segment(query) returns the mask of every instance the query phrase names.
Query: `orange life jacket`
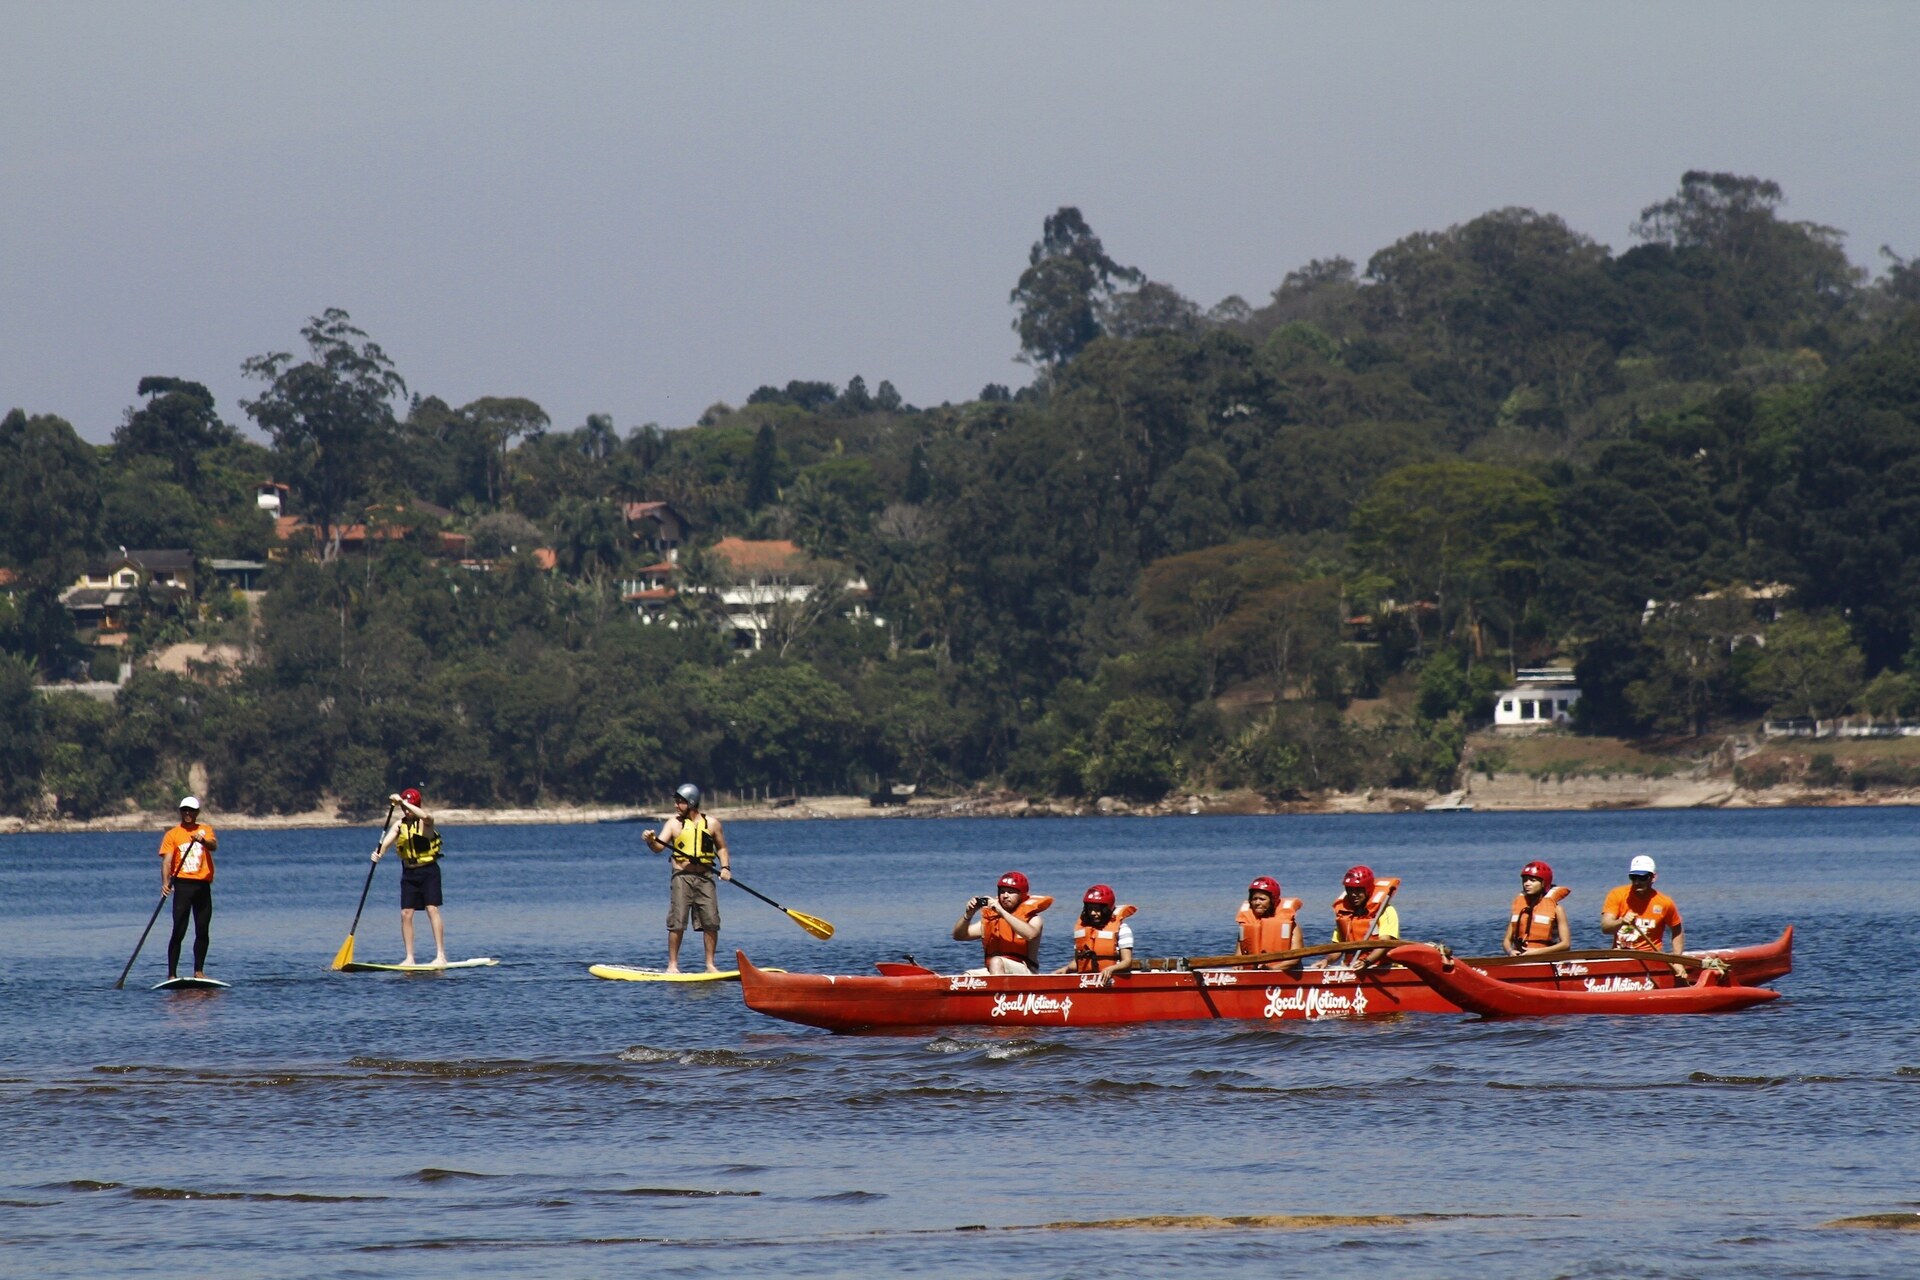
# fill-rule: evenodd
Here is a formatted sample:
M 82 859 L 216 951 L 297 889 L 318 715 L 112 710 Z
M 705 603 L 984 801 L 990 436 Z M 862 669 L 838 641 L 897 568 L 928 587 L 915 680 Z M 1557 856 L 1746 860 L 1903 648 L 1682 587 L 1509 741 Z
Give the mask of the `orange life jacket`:
M 1119 960 L 1119 935 L 1122 922 L 1136 913 L 1138 909 L 1129 903 L 1117 906 L 1104 925 L 1096 927 L 1082 921 L 1077 923 L 1074 933 L 1074 973 L 1097 973 L 1105 965 Z
M 1384 909 L 1400 882 L 1399 878 L 1386 877 L 1378 879 L 1362 911 L 1354 911 L 1347 906 L 1345 894 L 1332 903 L 1336 921 L 1336 942 L 1355 942 L 1367 939 L 1372 931 L 1372 923 Z
M 1255 915 L 1248 904 L 1243 903 L 1235 916 L 1239 928 L 1239 954 L 1252 955 L 1294 949 L 1298 943 L 1298 929 L 1295 917 L 1302 903 L 1298 898 L 1282 898 L 1277 901 L 1272 915 L 1264 918 Z M 1282 962 L 1269 962 L 1265 967 L 1275 967 Z
M 985 958 L 989 965 L 996 956 L 1004 956 L 1021 961 L 1038 971 L 1038 939 L 1030 941 L 1015 934 L 1002 918 L 1000 910 L 990 904 L 981 911 L 982 939 Z M 1013 913 L 1023 920 L 1029 920 L 1052 905 L 1053 898 L 1045 895 L 1033 895 L 1024 899 Z
M 211 881 L 214 875 L 213 850 L 204 842 L 213 837 L 212 829 L 197 823 L 190 827 L 177 826 L 169 830 L 163 838 L 161 854 L 169 878 L 194 881 Z
M 1524 951 L 1536 950 L 1553 943 L 1556 917 L 1554 906 L 1568 896 L 1570 891 L 1566 887 L 1556 885 L 1544 891 L 1537 906 L 1529 906 L 1523 893 L 1516 895 L 1511 910 L 1509 933 L 1511 939 L 1517 932 L 1519 943 Z

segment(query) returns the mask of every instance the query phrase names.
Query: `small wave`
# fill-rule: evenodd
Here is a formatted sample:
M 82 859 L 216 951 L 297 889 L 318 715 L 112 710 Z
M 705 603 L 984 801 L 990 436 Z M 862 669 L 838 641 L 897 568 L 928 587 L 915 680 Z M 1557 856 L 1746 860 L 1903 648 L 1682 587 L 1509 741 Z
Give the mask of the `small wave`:
M 1920 1230 L 1920 1213 L 1902 1212 L 1898 1213 L 1878 1213 L 1853 1216 L 1832 1220 L 1818 1224 L 1823 1228 L 1839 1229 L 1906 1230 Z
M 329 1195 L 310 1193 L 291 1193 L 212 1191 L 164 1187 L 136 1187 L 129 1192 L 130 1197 L 137 1200 L 167 1200 L 317 1203 L 346 1203 L 385 1200 L 385 1196 Z
M 720 1167 L 717 1171 L 722 1174 L 733 1176 L 764 1173 L 768 1171 L 769 1166 L 750 1164 L 733 1164 Z
M 856 1190 L 840 1192 L 810 1197 L 810 1202 L 826 1204 L 862 1204 L 880 1201 L 888 1198 L 885 1194 Z
M 119 1189 L 124 1185 L 120 1182 L 85 1179 L 74 1179 L 50 1184 L 44 1184 L 38 1189 L 47 1190 L 63 1190 L 85 1192 L 93 1192 Z
M 1072 1046 L 1060 1041 L 1035 1039 L 1025 1037 L 978 1039 L 938 1036 L 923 1046 L 925 1052 L 947 1055 L 970 1053 L 981 1053 L 984 1059 L 990 1061 L 1012 1061 L 1040 1055 L 1066 1054 L 1075 1052 Z
M 406 1177 L 414 1181 L 430 1185 L 446 1182 L 454 1181 L 491 1179 L 500 1175 L 478 1173 L 467 1171 L 446 1169 L 434 1167 L 425 1167 Z
M 1773 1076 L 1724 1075 L 1701 1071 L 1690 1072 L 1687 1078 L 1691 1083 L 1767 1087 L 1772 1087 L 1792 1082 L 1793 1077 Z
M 1451 1215 L 1337 1214 L 1266 1214 L 1233 1216 L 1199 1215 L 1154 1215 L 1104 1220 L 1051 1222 L 1017 1230 L 1304 1230 L 1367 1227 L 1398 1227 L 1410 1225 L 1417 1220 L 1435 1220 Z
M 665 1049 L 637 1044 L 615 1055 L 621 1061 L 640 1064 L 674 1063 L 679 1065 L 730 1068 L 764 1069 L 803 1060 L 802 1055 L 788 1054 L 769 1057 L 754 1056 L 727 1049 Z
M 31 1201 L 7 1199 L 0 1199 L 0 1208 L 34 1209 L 54 1206 L 54 1202 L 46 1201 Z
M 440 1079 L 493 1079 L 519 1077 L 614 1083 L 625 1078 L 608 1072 L 604 1063 L 519 1060 L 413 1060 L 372 1056 L 356 1056 L 348 1060 L 347 1065 L 358 1070 L 396 1073 Z
M 1902 1066 L 1896 1070 L 1896 1075 L 1905 1077 L 1920 1076 L 1920 1067 L 1908 1066 Z
M 619 1189 L 605 1194 L 627 1197 L 692 1198 L 755 1197 L 762 1195 L 762 1191 L 746 1189 L 672 1188 L 666 1187 L 641 1187 Z

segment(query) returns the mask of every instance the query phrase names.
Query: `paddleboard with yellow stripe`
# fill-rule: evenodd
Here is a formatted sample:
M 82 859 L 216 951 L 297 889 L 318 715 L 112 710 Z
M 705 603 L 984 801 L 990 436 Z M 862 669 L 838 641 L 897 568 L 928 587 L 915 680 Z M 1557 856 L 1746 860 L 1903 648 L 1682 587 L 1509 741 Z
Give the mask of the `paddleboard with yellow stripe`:
M 589 968 L 589 973 L 598 978 L 620 981 L 694 983 L 725 981 L 738 981 L 740 976 L 738 969 L 715 972 L 693 971 L 667 972 L 663 970 L 596 963 Z

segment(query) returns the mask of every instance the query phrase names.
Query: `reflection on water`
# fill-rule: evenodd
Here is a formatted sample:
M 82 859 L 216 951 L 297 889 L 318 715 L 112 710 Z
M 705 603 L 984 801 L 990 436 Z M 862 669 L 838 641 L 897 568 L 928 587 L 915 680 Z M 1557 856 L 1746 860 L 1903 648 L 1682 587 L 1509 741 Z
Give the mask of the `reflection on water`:
M 19 837 L 0 844 L 9 898 L 49 906 L 1 933 L 0 1236 L 16 1273 L 89 1277 L 166 1266 L 212 1277 L 611 1274 L 839 1276 L 970 1270 L 1076 1275 L 1122 1251 L 1129 1269 L 1207 1275 L 1296 1271 L 1373 1277 L 1543 1274 L 1590 1275 L 1902 1274 L 1917 1172 L 1911 1100 L 1920 1054 L 1902 985 L 1870 979 L 1907 968 L 1901 941 L 1920 901 L 1909 810 L 1775 813 L 729 824 L 737 856 L 758 889 L 838 926 L 825 942 L 742 894 L 723 898 L 726 946 L 787 969 L 861 972 L 905 952 L 948 972 L 974 958 L 944 936 L 963 901 L 1012 866 L 1063 899 L 1100 880 L 1143 908 L 1132 924 L 1147 955 L 1207 954 L 1231 947 L 1233 910 L 1252 874 L 1275 874 L 1317 932 L 1347 864 L 1399 876 L 1403 932 L 1484 952 L 1497 943 L 1519 864 L 1543 856 L 1569 886 L 1577 940 L 1592 945 L 1600 899 L 1634 852 L 1653 852 L 1697 947 L 1758 942 L 1797 922 L 1797 966 L 1774 1005 L 1713 1019 L 1600 1018 L 1501 1023 L 1429 1015 L 1370 1023 L 1220 1024 L 840 1038 L 751 1015 L 734 987 L 601 982 L 589 963 L 658 965 L 663 956 L 664 876 L 620 826 L 450 830 L 446 919 L 455 950 L 505 961 L 420 982 L 329 968 L 366 875 L 362 832 L 236 832 L 225 838 L 211 969 L 230 991 L 151 993 L 165 962 L 147 956 L 123 992 L 110 986 L 148 912 L 151 840 L 144 836 Z M 358 932 L 367 955 L 397 944 L 397 888 L 379 878 Z M 1855 892 L 1862 858 L 1875 867 L 1873 896 Z

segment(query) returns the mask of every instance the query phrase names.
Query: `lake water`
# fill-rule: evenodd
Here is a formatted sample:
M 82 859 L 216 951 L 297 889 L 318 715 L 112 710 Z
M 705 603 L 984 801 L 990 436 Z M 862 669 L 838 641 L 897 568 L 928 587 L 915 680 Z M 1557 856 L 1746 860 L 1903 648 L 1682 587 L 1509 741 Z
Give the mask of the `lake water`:
M 947 971 L 977 958 L 947 936 L 964 900 L 1016 865 L 1065 904 L 1098 879 L 1132 903 L 1143 955 L 1229 951 L 1232 914 L 1253 874 L 1275 874 L 1320 934 L 1349 863 L 1400 877 L 1403 934 L 1494 950 L 1523 861 L 1543 856 L 1567 886 L 1579 945 L 1598 945 L 1597 908 L 1633 853 L 1653 853 L 1699 947 L 1759 942 L 1797 924 L 1796 966 L 1774 1004 L 1730 1016 L 1487 1022 L 1465 1017 L 840 1038 L 750 1013 L 733 984 L 687 987 L 597 981 L 589 963 L 661 964 L 666 874 L 630 825 L 450 827 L 446 870 L 449 952 L 501 957 L 500 967 L 421 977 L 330 972 L 364 880 L 374 830 L 227 832 L 219 850 L 211 973 L 235 984 L 228 992 L 163 994 L 165 914 L 123 991 L 111 988 L 157 898 L 157 833 L 0 838 L 0 882 L 13 912 L 0 936 L 0 1273 L 41 1276 L 364 1277 L 666 1275 L 1098 1274 L 1645 1277 L 1910 1275 L 1920 1271 L 1920 1233 L 1822 1228 L 1833 1218 L 1920 1208 L 1920 1044 L 1911 992 L 1920 871 L 1915 810 L 1853 809 L 1756 812 L 729 823 L 737 870 L 759 891 L 838 926 L 822 943 L 764 904 L 723 885 L 723 947 L 786 968 L 858 973 L 904 953 Z M 399 960 L 396 868 L 383 862 L 356 941 L 360 960 Z M 1270 1224 L 1146 1226 L 1158 1215 L 1270 1216 Z

